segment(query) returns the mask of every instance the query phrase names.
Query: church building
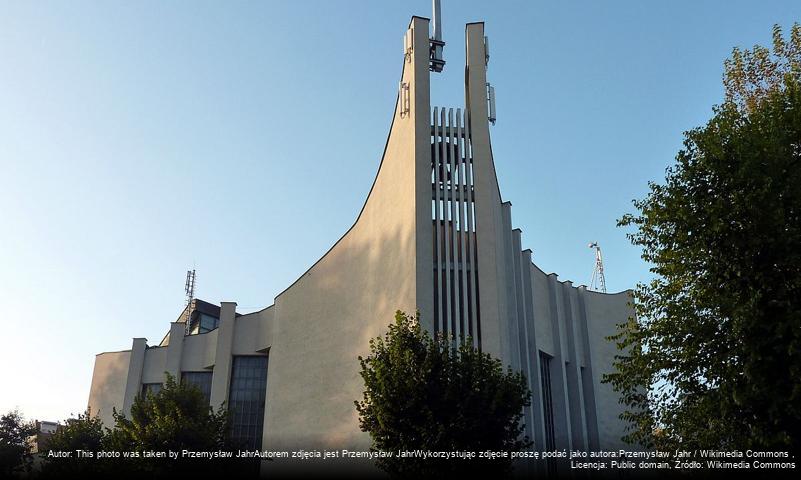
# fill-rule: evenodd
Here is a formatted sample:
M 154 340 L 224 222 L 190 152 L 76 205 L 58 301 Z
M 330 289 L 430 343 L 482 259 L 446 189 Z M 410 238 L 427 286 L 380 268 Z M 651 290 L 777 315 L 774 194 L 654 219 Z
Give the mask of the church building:
M 534 441 L 534 450 L 590 450 L 623 448 L 624 425 L 618 395 L 601 377 L 611 369 L 618 348 L 605 338 L 615 332 L 615 326 L 633 316 L 630 290 L 608 295 L 558 279 L 555 273 L 544 273 L 533 261 L 520 229 L 513 228 L 511 203 L 501 197 L 491 145 L 491 126 L 495 121 L 494 90 L 490 83 L 488 42 L 483 22 L 465 26 L 464 105 L 433 106 L 430 90 L 431 78 L 445 66 L 437 11 L 433 20 L 414 16 L 403 34 L 403 52 L 397 52 L 401 75 L 383 155 L 370 191 L 352 226 L 319 260 L 260 311 L 240 315 L 233 300 L 214 304 L 194 299 L 158 342 L 135 337 L 129 350 L 100 353 L 96 357 L 89 399 L 90 410 L 111 426 L 113 407 L 128 414 L 136 395 L 160 389 L 167 373 L 198 385 L 213 407 L 225 404 L 232 414 L 233 434 L 253 448 L 268 450 L 370 448 L 370 436 L 360 430 L 354 401 L 361 398 L 364 387 L 356 357 L 368 355 L 370 339 L 384 334 L 396 311 L 418 312 L 425 329 L 472 341 L 483 350 L 525 374 L 533 394 L 531 406 L 525 410 L 526 434 Z

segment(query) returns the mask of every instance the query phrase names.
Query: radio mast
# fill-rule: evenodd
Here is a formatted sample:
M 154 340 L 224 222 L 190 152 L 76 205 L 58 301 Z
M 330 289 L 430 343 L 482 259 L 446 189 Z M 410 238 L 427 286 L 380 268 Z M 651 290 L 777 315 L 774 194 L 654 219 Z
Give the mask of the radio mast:
M 604 269 L 601 250 L 597 242 L 593 242 L 588 245 L 589 248 L 595 249 L 595 264 L 590 284 L 590 289 L 598 292 L 607 293 L 604 274 Z
M 442 39 L 441 10 L 440 0 L 432 0 L 432 4 L 433 16 L 432 20 L 433 28 L 433 35 L 429 38 L 430 46 L 430 70 L 437 73 L 442 71 L 446 63 L 443 57 L 443 50 L 445 43 Z
M 187 336 L 190 332 L 190 325 L 192 310 L 194 305 L 195 283 L 195 277 L 196 273 L 194 269 L 187 271 L 185 284 L 186 302 L 186 310 L 185 327 Z

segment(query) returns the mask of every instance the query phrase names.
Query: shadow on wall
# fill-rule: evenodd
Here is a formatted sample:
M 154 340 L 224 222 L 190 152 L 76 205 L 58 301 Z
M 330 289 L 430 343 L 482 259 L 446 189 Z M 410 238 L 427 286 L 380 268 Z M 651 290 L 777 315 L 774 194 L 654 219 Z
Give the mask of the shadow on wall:
M 335 246 L 294 284 L 275 299 L 274 341 L 271 352 L 265 425 L 264 448 L 367 448 L 370 442 L 369 435 L 360 431 L 354 401 L 362 398 L 363 386 L 357 358 L 369 354 L 369 340 L 385 333 L 397 309 L 413 312 L 416 308 L 416 264 L 414 229 L 400 226 L 383 231 L 369 221 L 360 220 Z

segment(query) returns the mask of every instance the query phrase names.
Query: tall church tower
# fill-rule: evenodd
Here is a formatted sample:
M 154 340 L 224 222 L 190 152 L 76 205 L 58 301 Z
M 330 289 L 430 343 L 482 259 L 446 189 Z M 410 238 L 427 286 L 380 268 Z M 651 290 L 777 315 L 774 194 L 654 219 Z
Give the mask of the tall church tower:
M 623 423 L 618 417 L 622 408 L 614 391 L 601 381 L 604 373 L 611 372 L 617 346 L 605 338 L 615 332 L 615 326 L 633 316 L 630 290 L 610 295 L 594 292 L 543 272 L 532 261 L 532 250 L 522 248 L 522 231 L 512 227 L 511 203 L 502 201 L 492 151 L 489 125 L 495 121 L 494 90 L 487 81 L 489 54 L 483 23 L 469 23 L 465 29 L 465 105 L 444 107 L 430 106 L 430 74 L 442 70 L 442 39 L 436 34 L 429 36 L 429 20 L 414 16 L 406 33 L 403 77 L 388 147 L 407 128 L 415 129 L 406 148 L 388 148 L 387 153 L 414 152 L 414 191 L 415 285 L 413 302 L 428 330 L 469 339 L 483 350 L 525 374 L 533 394 L 532 405 L 525 413 L 527 435 L 535 442 L 535 449 L 590 449 L 622 447 Z M 381 169 L 389 162 L 406 160 L 385 155 Z
M 499 356 L 509 347 L 509 339 L 502 333 L 508 326 L 501 320 L 508 316 L 497 265 L 506 262 L 501 246 L 505 212 L 511 205 L 502 203 L 490 143 L 490 88 L 487 79 L 488 54 L 483 22 L 466 25 L 465 42 L 467 63 L 465 67 L 465 106 L 447 107 L 431 107 L 429 75 L 442 69 L 441 40 L 429 36 L 429 19 L 413 17 L 405 36 L 404 64 L 395 114 L 379 177 L 391 161 L 404 163 L 407 170 L 413 164 L 414 186 L 416 282 L 415 305 L 429 330 L 471 339 L 489 353 Z M 400 157 L 414 151 L 413 162 L 407 162 Z M 410 142 L 399 147 L 396 142 Z

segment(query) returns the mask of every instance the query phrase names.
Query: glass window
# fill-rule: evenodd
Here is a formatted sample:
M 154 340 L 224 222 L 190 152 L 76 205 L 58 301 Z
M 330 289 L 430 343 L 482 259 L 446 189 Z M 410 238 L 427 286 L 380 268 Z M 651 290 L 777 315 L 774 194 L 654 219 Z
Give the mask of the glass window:
M 267 369 L 267 356 L 234 356 L 233 361 L 228 405 L 231 416 L 232 438 L 247 449 L 260 449 L 262 442 L 263 424 L 266 393 Z
M 203 371 L 199 372 L 182 372 L 182 381 L 187 384 L 195 385 L 201 392 L 205 398 L 208 404 L 210 401 L 212 378 L 213 373 L 209 371 Z
M 219 319 L 216 317 L 201 313 L 200 316 L 200 333 L 204 333 L 212 330 L 217 328 L 218 326 Z
M 155 395 L 161 391 L 162 387 L 162 383 L 144 383 L 142 386 L 142 391 L 141 393 L 143 397 L 149 393 Z
M 552 395 L 551 367 L 551 361 L 552 357 L 541 351 L 539 353 L 540 359 L 541 379 L 542 385 L 541 389 L 542 393 L 542 400 L 544 413 L 545 429 L 545 446 L 547 450 L 555 450 L 555 444 L 554 412 Z
M 209 332 L 217 328 L 219 323 L 219 318 L 203 313 L 195 313 L 190 323 L 189 335 L 191 335 Z

